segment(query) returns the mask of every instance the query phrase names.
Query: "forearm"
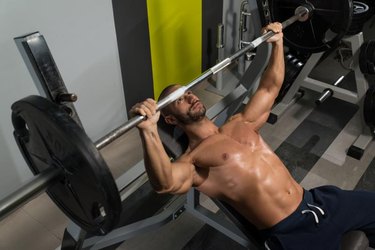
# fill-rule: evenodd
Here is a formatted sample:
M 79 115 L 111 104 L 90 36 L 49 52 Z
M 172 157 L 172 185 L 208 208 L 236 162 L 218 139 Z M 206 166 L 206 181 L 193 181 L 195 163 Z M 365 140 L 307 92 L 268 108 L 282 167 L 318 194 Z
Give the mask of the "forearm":
M 263 81 L 260 83 L 266 85 L 265 88 L 266 87 L 270 89 L 274 89 L 278 92 L 281 87 L 284 80 L 285 71 L 284 54 L 283 42 L 281 40 L 272 44 L 272 50 L 268 65 L 263 75 Z
M 242 118 L 245 120 L 253 123 L 256 130 L 260 128 L 266 121 L 284 80 L 284 70 L 285 72 L 284 57 L 282 23 L 272 23 L 263 28 L 264 33 L 270 30 L 276 34 L 267 40 L 267 42 L 272 43 L 272 51 L 268 63 L 268 65 L 261 78 L 257 91 L 252 95 L 250 100 L 243 110 L 242 113 Z
M 163 146 L 156 126 L 149 128 L 140 130 L 140 134 L 142 142 L 144 157 L 145 166 L 150 182 L 155 190 L 158 192 L 163 192 L 170 189 L 173 185 L 173 181 L 171 161 L 166 152 Z

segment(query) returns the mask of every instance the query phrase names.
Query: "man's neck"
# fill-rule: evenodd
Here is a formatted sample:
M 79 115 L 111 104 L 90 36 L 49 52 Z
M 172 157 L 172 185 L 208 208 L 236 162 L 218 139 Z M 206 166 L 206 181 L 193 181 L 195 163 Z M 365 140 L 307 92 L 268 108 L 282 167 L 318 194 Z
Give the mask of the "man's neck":
M 210 120 L 206 117 L 200 121 L 191 124 L 185 125 L 184 125 L 182 129 L 184 130 L 189 139 L 189 147 L 192 149 L 196 147 L 202 141 L 208 137 L 214 134 L 218 133 L 219 128 Z

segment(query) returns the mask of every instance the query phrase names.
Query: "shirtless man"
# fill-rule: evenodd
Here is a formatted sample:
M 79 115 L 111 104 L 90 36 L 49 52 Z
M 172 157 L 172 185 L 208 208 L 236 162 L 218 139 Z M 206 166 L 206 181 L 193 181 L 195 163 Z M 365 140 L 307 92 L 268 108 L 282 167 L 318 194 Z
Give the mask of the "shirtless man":
M 280 23 L 271 23 L 264 28 L 264 32 L 271 30 L 276 34 L 266 42 L 272 43 L 272 51 L 268 66 L 262 76 L 258 89 L 242 112 L 233 116 L 220 128 L 205 116 L 205 107 L 191 91 L 187 91 L 183 96 L 163 109 L 162 114 L 167 123 L 180 127 L 189 138 L 188 150 L 175 161 L 171 162 L 158 135 L 157 124 L 160 114 L 156 110 L 156 101 L 149 99 L 135 105 L 131 110 L 132 115 L 140 114 L 149 118 L 138 125 L 143 145 L 146 170 L 153 188 L 159 193 L 184 194 L 192 187 L 213 198 L 217 198 L 228 203 L 259 229 L 264 238 L 266 247 L 272 249 L 338 249 L 342 233 L 347 231 L 360 228 L 367 231 L 375 229 L 375 215 L 365 215 L 350 225 L 332 226 L 317 230 L 317 225 L 326 224 L 326 219 L 342 205 L 342 199 L 350 203 L 356 200 L 362 201 L 353 211 L 371 210 L 375 209 L 375 196 L 369 193 L 366 199 L 353 197 L 341 198 L 343 191 L 331 186 L 306 192 L 292 177 L 282 162 L 263 140 L 258 131 L 266 121 L 283 82 L 284 76 L 284 59 L 282 27 Z M 162 92 L 161 99 L 180 87 L 180 85 L 171 85 Z M 333 194 L 330 202 L 323 202 L 325 193 Z M 330 218 L 336 223 L 336 217 L 345 218 L 345 214 Z M 370 200 L 366 204 L 362 200 Z M 367 229 L 362 225 L 366 223 Z

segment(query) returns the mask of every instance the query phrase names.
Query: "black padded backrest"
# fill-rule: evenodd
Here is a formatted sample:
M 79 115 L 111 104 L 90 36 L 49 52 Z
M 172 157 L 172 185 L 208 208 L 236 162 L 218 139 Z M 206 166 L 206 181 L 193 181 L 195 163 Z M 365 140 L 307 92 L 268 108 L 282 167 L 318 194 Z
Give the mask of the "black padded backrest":
M 360 231 L 352 231 L 345 233 L 342 238 L 340 249 L 343 250 L 368 250 L 369 248 L 369 241 L 364 232 Z
M 174 126 L 170 125 L 166 123 L 163 117 L 161 117 L 158 122 L 158 129 L 159 135 L 163 143 L 164 147 L 167 152 L 169 156 L 175 159 L 179 156 L 184 152 L 186 151 L 188 144 L 188 139 L 186 135 L 180 130 Z
M 236 210 L 231 206 L 225 202 L 216 199 L 212 199 L 215 203 L 220 209 L 237 227 L 248 239 L 260 249 L 264 249 L 264 242 L 259 232 L 256 227 L 247 220 Z

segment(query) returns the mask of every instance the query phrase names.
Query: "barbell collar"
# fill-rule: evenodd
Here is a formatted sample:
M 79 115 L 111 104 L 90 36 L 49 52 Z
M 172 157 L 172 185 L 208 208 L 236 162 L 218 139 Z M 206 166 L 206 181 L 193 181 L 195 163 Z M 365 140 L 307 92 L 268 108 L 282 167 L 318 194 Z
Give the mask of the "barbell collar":
M 215 74 L 225 68 L 229 65 L 231 64 L 231 59 L 229 58 L 227 58 L 223 60 L 217 64 L 210 68 L 210 70 L 211 70 L 213 74 Z
M 72 93 L 61 93 L 56 96 L 56 100 L 58 103 L 65 102 L 76 102 L 78 98 L 76 94 Z
M 330 97 L 333 95 L 333 90 L 328 88 L 324 90 L 320 96 L 315 102 L 316 105 L 320 105 L 321 104 L 325 101 Z
M 310 4 L 306 4 L 304 5 L 298 6 L 295 11 L 295 16 L 299 17 L 298 18 L 298 21 L 303 22 L 307 21 L 311 16 L 314 9 L 314 7 Z M 284 29 L 284 26 L 283 27 Z
M 321 104 L 325 101 L 330 97 L 333 96 L 334 92 L 331 88 L 326 88 L 328 89 L 325 89 L 317 100 L 315 101 L 316 105 L 320 105 Z M 333 84 L 333 86 L 337 86 L 343 80 L 345 76 L 340 76 Z

